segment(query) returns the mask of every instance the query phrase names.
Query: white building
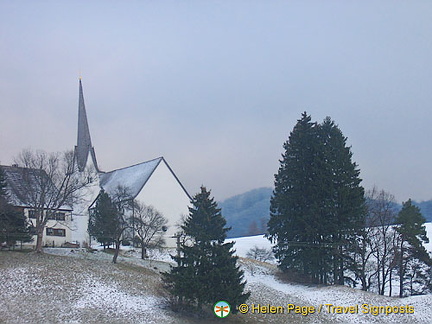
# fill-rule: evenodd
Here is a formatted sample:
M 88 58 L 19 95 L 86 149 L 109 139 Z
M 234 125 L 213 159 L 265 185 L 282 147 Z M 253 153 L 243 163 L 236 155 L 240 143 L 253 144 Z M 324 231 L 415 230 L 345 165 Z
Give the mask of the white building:
M 47 174 L 42 170 L 38 169 L 31 169 L 14 166 L 0 166 L 5 174 L 8 194 L 10 203 L 19 211 L 24 214 L 34 227 L 36 227 L 36 213 L 41 211 L 35 210 L 31 200 L 29 203 L 29 193 L 28 186 L 38 188 L 41 182 L 45 182 L 50 181 Z M 71 242 L 73 229 L 72 222 L 72 207 L 64 206 L 50 216 L 44 229 L 42 243 L 43 246 L 59 247 Z M 34 235 L 33 242 L 23 244 L 25 245 L 36 246 L 36 235 Z M 46 208 L 43 212 L 47 212 Z
M 168 221 L 168 230 L 163 234 L 168 247 L 174 247 L 177 241 L 172 237 L 179 230 L 178 226 L 183 215 L 188 215 L 189 211 L 190 196 L 172 169 L 164 158 L 160 157 L 134 165 L 111 171 L 105 172 L 99 169 L 94 148 L 92 145 L 84 101 L 82 83 L 80 79 L 79 86 L 78 135 L 75 150 L 75 161 L 78 171 L 93 170 L 95 175 L 93 185 L 89 187 L 83 195 L 85 198 L 83 202 L 74 207 L 73 217 L 76 230 L 72 232 L 72 240 L 81 244 L 90 242 L 87 231 L 88 217 L 88 209 L 94 201 L 102 187 L 110 196 L 120 186 L 128 189 L 132 198 L 161 212 Z

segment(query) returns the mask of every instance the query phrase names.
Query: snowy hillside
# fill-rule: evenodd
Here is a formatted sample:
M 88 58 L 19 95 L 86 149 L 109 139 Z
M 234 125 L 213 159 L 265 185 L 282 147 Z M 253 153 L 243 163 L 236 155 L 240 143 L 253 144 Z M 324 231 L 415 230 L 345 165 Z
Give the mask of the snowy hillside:
M 277 270 L 273 267 L 264 263 L 256 263 L 251 266 L 251 261 L 242 261 L 248 288 L 253 292 L 248 304 L 250 313 L 252 307 L 258 304 L 262 305 L 283 306 L 284 314 L 253 314 L 259 318 L 274 319 L 278 317 L 291 315 L 300 322 L 330 322 L 353 323 L 404 323 L 408 322 L 419 323 L 430 323 L 432 316 L 432 299 L 430 295 L 414 296 L 401 299 L 399 298 L 383 296 L 343 286 L 308 286 L 283 282 L 278 279 Z M 254 247 L 270 249 L 272 245 L 263 235 L 232 239 L 235 243 L 236 254 L 241 257 L 246 257 L 249 250 Z M 291 314 L 287 314 L 287 304 L 292 304 L 296 306 L 307 306 L 315 312 L 308 315 L 292 314 L 295 310 L 291 310 Z M 429 238 L 432 238 L 432 223 L 427 223 L 426 228 Z M 432 254 L 432 242 L 425 244 L 427 251 Z M 268 294 L 269 289 L 273 294 Z
M 269 240 L 264 237 L 264 235 L 258 235 L 254 236 L 241 237 L 227 240 L 236 242 L 234 247 L 237 252 L 236 254 L 241 257 L 245 258 L 248 251 L 255 246 L 260 248 L 271 249 L 272 246 Z M 429 237 L 429 243 L 424 244 L 427 251 L 432 254 L 432 223 L 425 223 L 428 239 Z
M 272 246 L 269 240 L 262 235 L 256 235 L 258 236 L 243 237 L 230 239 L 227 241 L 232 241 L 236 242 L 234 247 L 236 250 L 238 256 L 242 257 L 246 257 L 248 251 L 255 246 L 259 248 L 271 249 Z M 432 254 L 432 223 L 425 223 L 427 235 L 431 242 L 424 244 L 427 251 Z
M 182 316 L 169 310 L 165 293 L 161 285 L 160 272 L 167 271 L 172 261 L 169 256 L 175 250 L 168 250 L 162 253 L 154 252 L 151 260 L 139 260 L 139 250 L 123 249 L 117 265 L 111 263 L 112 255 L 101 251 L 91 253 L 78 249 L 57 249 L 45 249 L 46 255 L 37 255 L 32 253 L 0 252 L 0 291 L 2 291 L 2 301 L 0 305 L 0 323 L 193 323 L 205 323 L 210 322 Z M 251 292 L 250 299 L 242 307 L 246 314 L 231 315 L 222 321 L 226 323 L 405 323 L 429 323 L 432 316 L 432 297 L 428 295 L 399 298 L 383 296 L 343 286 L 324 286 L 295 284 L 283 280 L 275 264 L 261 262 L 244 258 L 249 250 L 255 246 L 270 249 L 270 242 L 262 236 L 236 238 L 235 248 L 247 281 L 246 290 Z M 428 236 L 432 238 L 432 224 L 427 224 Z M 432 244 L 428 243 L 427 250 L 432 251 Z

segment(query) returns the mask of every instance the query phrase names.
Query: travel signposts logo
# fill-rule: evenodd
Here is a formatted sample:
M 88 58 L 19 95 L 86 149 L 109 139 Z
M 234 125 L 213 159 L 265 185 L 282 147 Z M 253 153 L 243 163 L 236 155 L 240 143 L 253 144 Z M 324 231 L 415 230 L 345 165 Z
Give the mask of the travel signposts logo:
M 227 317 L 230 313 L 230 304 L 225 301 L 218 301 L 218 302 L 214 304 L 214 308 L 213 310 L 216 316 L 220 317 L 218 318 L 223 318 Z

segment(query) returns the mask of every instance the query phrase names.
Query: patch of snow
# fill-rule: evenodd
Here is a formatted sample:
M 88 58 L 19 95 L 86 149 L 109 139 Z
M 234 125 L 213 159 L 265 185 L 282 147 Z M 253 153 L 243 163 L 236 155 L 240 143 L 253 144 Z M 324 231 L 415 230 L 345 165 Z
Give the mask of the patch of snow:
M 74 306 L 77 309 L 88 308 L 98 309 L 102 311 L 117 313 L 117 315 L 124 316 L 131 315 L 131 312 L 142 313 L 140 312 L 148 313 L 153 311 L 162 303 L 160 299 L 153 296 L 142 296 L 144 295 L 134 296 L 121 291 L 114 283 L 109 285 L 100 281 L 96 277 L 88 276 L 81 287 L 79 293 L 81 296 Z

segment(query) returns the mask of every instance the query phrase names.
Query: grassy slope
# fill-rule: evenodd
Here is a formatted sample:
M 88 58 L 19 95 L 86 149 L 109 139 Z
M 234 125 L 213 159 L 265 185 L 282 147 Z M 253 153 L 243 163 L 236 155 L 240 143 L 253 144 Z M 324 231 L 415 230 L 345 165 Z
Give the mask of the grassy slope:
M 162 288 L 159 274 L 149 269 L 124 262 L 115 265 L 110 262 L 111 255 L 104 259 L 96 258 L 90 255 L 82 258 L 46 254 L 38 255 L 32 253 L 8 252 L 2 251 L 0 255 L 0 289 L 1 293 L 0 314 L 0 323 L 182 323 L 200 323 L 196 320 L 182 317 L 166 308 L 166 299 Z
M 120 263 L 115 265 L 110 262 L 111 256 L 101 252 L 95 253 L 83 253 L 76 252 L 67 256 L 60 256 L 47 254 L 39 255 L 32 253 L 4 252 L 0 253 L 0 289 L 2 296 L 0 304 L 0 323 L 185 323 L 217 323 L 220 319 L 202 320 L 180 316 L 166 308 L 166 301 L 158 272 L 153 270 L 156 263 L 139 265 L 136 259 L 120 258 Z M 428 296 L 411 297 L 407 299 L 390 298 L 345 287 L 313 287 L 280 282 L 277 278 L 277 270 L 275 266 L 242 258 L 241 265 L 245 270 L 248 283 L 246 289 L 252 292 L 248 305 L 254 304 L 283 306 L 289 303 L 304 306 L 317 306 L 321 303 L 329 303 L 346 306 L 359 303 L 372 303 L 376 305 L 402 305 L 408 303 L 416 306 L 416 316 L 389 315 L 374 316 L 358 315 L 313 314 L 306 317 L 298 314 L 240 314 L 223 319 L 223 323 L 287 323 L 345 323 L 349 322 L 362 323 L 396 323 L 404 323 L 408 320 L 412 323 L 428 323 L 430 318 L 432 302 Z

